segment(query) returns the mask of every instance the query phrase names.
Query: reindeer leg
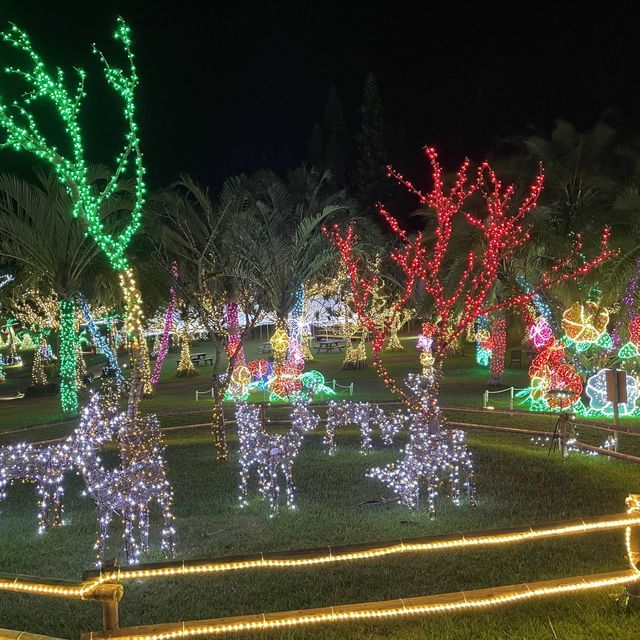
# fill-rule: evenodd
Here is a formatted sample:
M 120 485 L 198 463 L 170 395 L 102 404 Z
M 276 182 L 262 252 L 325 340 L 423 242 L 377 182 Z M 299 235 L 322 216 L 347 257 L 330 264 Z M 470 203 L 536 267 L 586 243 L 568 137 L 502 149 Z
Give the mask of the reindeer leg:
M 106 548 L 109 527 L 111 519 L 111 513 L 109 508 L 104 508 L 99 508 L 99 531 L 97 540 L 95 546 L 97 558 L 97 566 L 101 566 Z
M 135 538 L 135 515 L 133 510 L 127 507 L 122 512 L 122 517 L 125 531 L 124 532 L 126 556 L 128 564 L 135 564 L 138 562 L 139 548 Z
M 148 549 L 149 531 L 149 510 L 148 505 L 143 505 L 138 511 L 138 526 L 140 538 L 140 553 L 146 553 Z
M 163 512 L 164 524 L 162 532 L 162 540 L 161 545 L 165 556 L 170 557 L 173 555 L 175 546 L 174 537 L 173 517 L 171 509 L 171 498 L 168 493 L 162 497 L 160 504 Z
M 290 460 L 287 464 L 283 465 L 283 470 L 286 484 L 287 504 L 288 509 L 293 510 L 295 509 L 295 488 L 293 484 L 292 475 L 292 471 L 293 465 Z

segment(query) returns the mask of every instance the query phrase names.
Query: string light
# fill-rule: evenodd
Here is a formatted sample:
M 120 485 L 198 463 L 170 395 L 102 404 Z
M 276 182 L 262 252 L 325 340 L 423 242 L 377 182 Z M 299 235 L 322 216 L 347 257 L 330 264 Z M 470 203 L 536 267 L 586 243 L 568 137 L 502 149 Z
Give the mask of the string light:
M 186 377 L 198 375 L 191 358 L 190 345 L 190 334 L 186 319 L 183 318 L 182 326 L 179 332 L 179 336 L 181 348 L 179 360 L 176 372 L 176 376 Z
M 475 330 L 476 352 L 476 361 L 480 366 L 485 367 L 489 366 L 491 355 L 491 349 L 489 348 L 490 330 L 490 320 L 488 316 L 482 315 L 476 318 L 475 322 L 476 332 Z
M 371 333 L 375 366 L 384 383 L 408 405 L 417 405 L 414 399 L 397 385 L 383 363 L 380 354 L 391 321 L 405 306 L 417 288 L 423 289 L 432 300 L 435 318 L 434 353 L 437 369 L 449 348 L 479 316 L 528 304 L 539 292 L 560 283 L 581 278 L 617 252 L 608 247 L 610 233 L 606 227 L 602 233 L 600 253 L 590 261 L 581 258 L 582 240 L 577 236 L 572 250 L 553 264 L 549 271 L 543 272 L 539 283 L 527 292 L 514 293 L 491 305 L 487 300 L 499 275 L 500 266 L 530 240 L 527 218 L 535 208 L 543 186 L 544 177 L 541 169 L 518 206 L 511 206 L 516 192 L 515 185 L 503 185 L 487 162 L 480 164 L 475 179 L 469 179 L 469 160 L 464 162 L 455 177 L 453 186 L 445 193 L 443 175 L 435 148 L 426 148 L 425 152 L 432 169 L 432 190 L 425 195 L 390 166 L 387 173 L 418 198 L 421 205 L 431 207 L 435 212 L 435 241 L 432 247 L 426 247 L 421 231 L 411 237 L 400 226 L 396 218 L 383 206 L 379 205 L 379 211 L 399 241 L 400 246 L 390 252 L 390 257 L 403 273 L 403 293 L 393 307 L 394 311 L 383 327 L 378 326 L 370 312 L 371 299 L 377 283 L 377 276 L 365 277 L 361 257 L 354 249 L 358 240 L 353 222 L 344 231 L 336 224 L 323 230 L 342 256 L 352 289 L 354 306 L 361 321 Z M 448 287 L 449 272 L 446 258 L 450 249 L 454 218 L 462 218 L 479 233 L 483 240 L 481 253 L 469 252 L 464 270 L 455 288 Z M 464 210 L 464 203 L 477 192 L 484 202 L 485 216 L 476 216 Z
M 299 398 L 294 401 L 291 416 L 291 429 L 283 435 L 266 433 L 261 422 L 259 406 L 238 401 L 235 408 L 240 450 L 240 502 L 242 506 L 247 505 L 248 481 L 252 467 L 256 467 L 259 478 L 259 488 L 263 498 L 267 500 L 272 516 L 278 512 L 281 492 L 278 478 L 281 472 L 284 477 L 287 509 L 295 509 L 295 489 L 292 476 L 293 465 L 297 456 L 305 434 L 315 429 L 319 423 L 319 417 L 309 409 L 307 401 Z
M 79 440 L 74 462 L 86 484 L 86 492 L 95 501 L 98 511 L 99 534 L 95 545 L 98 567 L 102 561 L 109 536 L 109 527 L 115 513 L 119 515 L 124 527 L 124 538 L 126 558 L 129 564 L 135 564 L 148 549 L 149 533 L 149 510 L 152 503 L 156 501 L 162 512 L 164 525 L 162 530 L 161 547 L 166 556 L 173 554 L 175 532 L 172 511 L 172 490 L 166 477 L 159 421 L 154 415 L 137 416 L 134 421 L 128 420 L 126 413 L 113 416 L 106 415 L 100 396 L 95 394 L 88 405 L 83 409 L 80 424 L 76 433 Z M 117 439 L 120 450 L 120 464 L 115 470 L 106 470 L 102 465 L 97 446 L 101 438 Z M 96 439 L 95 433 L 99 433 L 101 437 Z
M 165 316 L 162 336 L 156 356 L 156 360 L 153 374 L 151 377 L 151 384 L 155 385 L 159 382 L 163 362 L 168 354 L 171 332 L 173 328 L 173 320 L 175 311 L 177 307 L 177 293 L 176 284 L 179 276 L 177 263 L 173 260 L 171 271 L 173 282 L 170 288 L 170 301 Z
M 409 441 L 404 450 L 404 455 L 402 459 L 383 468 L 373 468 L 366 475 L 382 482 L 395 493 L 401 504 L 414 509 L 419 507 L 421 495 L 426 489 L 427 508 L 430 517 L 435 517 L 437 500 L 440 494 L 447 494 L 456 505 L 461 504 L 462 496 L 466 494 L 471 504 L 475 504 L 472 457 L 465 444 L 463 431 L 446 428 L 446 422 L 439 407 L 434 401 L 434 379 L 409 374 L 406 378 L 405 385 L 420 404 L 421 410 L 410 408 L 409 429 Z
M 335 429 L 340 426 L 346 426 L 352 424 L 357 425 L 361 433 L 361 439 L 360 452 L 365 455 L 373 450 L 372 433 L 373 425 L 383 425 L 386 421 L 386 417 L 380 406 L 366 402 L 338 402 L 330 401 L 327 413 L 326 432 L 324 442 L 327 452 L 331 455 L 335 453 Z
M 97 349 L 103 353 L 107 359 L 110 368 L 113 372 L 120 387 L 124 382 L 124 376 L 118 361 L 117 355 L 113 352 L 108 344 L 106 339 L 102 336 L 100 331 L 94 320 L 93 316 L 87 303 L 82 294 L 78 292 L 77 296 L 79 305 L 85 322 L 91 336 L 93 342 Z
M 239 305 L 234 301 L 230 299 L 225 306 L 225 310 L 227 330 L 227 355 L 234 360 L 231 366 L 244 365 L 246 361 L 240 334 L 239 311 Z
M 48 379 L 43 365 L 41 349 L 39 348 L 34 350 L 31 382 L 33 387 L 42 388 L 48 386 Z
M 75 302 L 72 298 L 59 300 L 60 334 L 59 332 L 60 342 L 59 350 L 60 360 L 60 390 L 62 410 L 66 413 L 74 413 L 78 411 L 77 385 L 77 365 L 75 331 Z
M 490 341 L 491 358 L 490 361 L 490 384 L 497 384 L 501 382 L 505 366 L 506 340 L 506 319 L 502 316 L 493 317 Z

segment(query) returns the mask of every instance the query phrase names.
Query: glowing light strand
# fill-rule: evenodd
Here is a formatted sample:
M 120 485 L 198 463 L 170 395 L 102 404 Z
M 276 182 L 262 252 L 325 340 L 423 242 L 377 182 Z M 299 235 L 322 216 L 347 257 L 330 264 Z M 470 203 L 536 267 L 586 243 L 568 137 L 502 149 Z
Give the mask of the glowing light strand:
M 258 472 L 260 493 L 267 500 L 272 516 L 279 511 L 281 489 L 278 479 L 280 472 L 284 477 L 287 509 L 295 509 L 295 488 L 292 475 L 293 466 L 305 435 L 316 428 L 320 420 L 318 416 L 309 409 L 307 401 L 300 398 L 294 401 L 291 417 L 292 425 L 288 432 L 283 435 L 266 433 L 261 422 L 259 406 L 238 402 L 235 409 L 240 447 L 240 502 L 242 506 L 247 505 L 248 482 L 251 469 L 256 466 Z
M 77 296 L 78 302 L 88 330 L 95 345 L 106 356 L 110 368 L 114 373 L 119 386 L 122 386 L 124 382 L 124 376 L 117 357 L 110 347 L 106 339 L 102 336 L 98 327 L 95 322 L 88 305 L 82 294 L 78 292 Z
M 156 385 L 159 380 L 163 363 L 169 350 L 171 333 L 173 326 L 173 319 L 175 311 L 177 307 L 177 294 L 176 283 L 179 276 L 177 264 L 174 260 L 171 269 L 171 273 L 174 281 L 170 289 L 170 301 L 166 312 L 162 336 L 159 349 L 156 356 L 156 360 L 153 373 L 151 377 L 151 384 Z

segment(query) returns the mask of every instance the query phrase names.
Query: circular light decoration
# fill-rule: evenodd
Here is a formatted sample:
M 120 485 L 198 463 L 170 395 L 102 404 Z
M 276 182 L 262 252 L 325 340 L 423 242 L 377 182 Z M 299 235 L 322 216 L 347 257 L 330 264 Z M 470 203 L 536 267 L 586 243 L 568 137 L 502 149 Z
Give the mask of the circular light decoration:
M 325 385 L 325 379 L 322 373 L 316 370 L 311 370 L 300 375 L 300 381 L 304 390 L 308 390 L 312 395 L 316 393 L 318 389 L 319 389 Z
M 614 412 L 613 403 L 607 400 L 606 369 L 602 369 L 588 379 L 586 389 L 586 393 L 590 400 L 590 410 L 606 416 L 612 416 Z M 618 404 L 619 415 L 623 416 L 632 415 L 636 409 L 636 402 L 640 394 L 640 390 L 636 378 L 627 373 L 626 376 L 627 398 L 627 402 Z
M 231 375 L 231 381 L 232 383 L 244 386 L 250 382 L 251 378 L 251 373 L 248 367 L 244 365 L 237 365 L 234 369 Z
M 281 361 L 285 358 L 289 342 L 289 338 L 286 332 L 281 328 L 277 328 L 270 341 L 276 362 Z
M 596 342 L 605 331 L 609 320 L 609 313 L 607 309 L 592 301 L 588 301 L 584 304 L 576 302 L 563 313 L 562 326 L 568 338 L 577 343 L 582 342 Z

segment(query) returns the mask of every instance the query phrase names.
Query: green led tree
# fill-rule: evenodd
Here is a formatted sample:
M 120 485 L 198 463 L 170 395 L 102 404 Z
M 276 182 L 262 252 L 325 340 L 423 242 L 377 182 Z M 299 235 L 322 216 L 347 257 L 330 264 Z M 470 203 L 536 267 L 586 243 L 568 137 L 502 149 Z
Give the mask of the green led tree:
M 77 69 L 75 86 L 70 90 L 62 68 L 49 69 L 35 50 L 28 35 L 15 25 L 2 34 L 3 39 L 28 59 L 25 68 L 7 67 L 4 72 L 19 77 L 28 88 L 19 98 L 7 103 L 0 97 L 0 126 L 7 134 L 0 147 L 29 152 L 51 166 L 71 198 L 71 214 L 85 222 L 88 233 L 101 249 L 118 275 L 127 310 L 126 325 L 132 347 L 133 378 L 129 406 L 129 418 L 135 417 L 143 385 L 148 385 L 149 366 L 145 351 L 146 342 L 141 338 L 142 322 L 141 297 L 125 253 L 141 222 L 142 208 L 145 201 L 144 169 L 135 115 L 135 91 L 139 82 L 131 45 L 130 27 L 119 17 L 114 37 L 122 45 L 128 64 L 127 69 L 110 65 L 104 56 L 94 45 L 92 50 L 101 60 L 106 81 L 123 102 L 126 128 L 122 150 L 116 157 L 115 168 L 99 188 L 91 182 L 87 157 L 80 120 L 81 105 L 85 95 L 85 71 Z M 31 106 L 37 103 L 52 106 L 62 124 L 69 150 L 63 151 L 53 145 L 41 131 Z M 119 224 L 115 232 L 105 225 L 101 211 L 108 201 L 121 198 L 127 201 L 127 220 Z M 124 198 L 121 194 L 125 178 L 133 181 L 132 197 Z M 63 313 L 72 315 L 74 303 L 71 299 Z

